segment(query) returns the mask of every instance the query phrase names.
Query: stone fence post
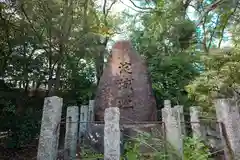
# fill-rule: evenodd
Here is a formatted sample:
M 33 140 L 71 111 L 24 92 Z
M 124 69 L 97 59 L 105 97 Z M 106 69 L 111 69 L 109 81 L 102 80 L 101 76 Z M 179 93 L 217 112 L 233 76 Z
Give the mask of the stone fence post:
M 38 147 L 37 160 L 55 160 L 57 159 L 58 147 L 58 143 L 60 127 L 62 108 L 63 99 L 56 96 L 52 96 L 54 97 L 46 97 L 44 101 L 43 113 L 42 118 L 41 129 L 40 134 Z
M 87 128 L 88 114 L 88 106 L 86 105 L 82 105 L 80 109 L 80 116 L 79 131 L 79 137 L 80 139 L 82 135 L 86 132 Z
M 104 160 L 120 160 L 120 129 L 119 124 L 120 116 L 120 112 L 118 107 L 110 107 L 105 109 L 104 119 L 105 123 L 104 128 Z
M 164 103 L 164 108 L 162 109 L 162 113 L 163 121 L 165 125 L 166 139 L 170 144 L 171 146 L 175 148 L 178 153 L 177 154 L 181 156 L 183 155 L 183 133 L 181 125 L 181 119 L 182 119 L 180 115 L 181 111 L 181 107 L 178 106 L 174 108 L 171 108 L 171 101 L 169 100 L 165 100 Z M 171 156 L 173 160 L 175 158 Z
M 218 99 L 213 103 L 215 103 L 216 113 L 218 121 L 221 122 L 222 125 L 220 126 L 221 130 L 221 135 L 225 143 L 226 148 L 225 149 L 225 155 L 227 159 L 228 160 L 230 160 L 232 158 L 235 160 L 239 160 L 240 158 L 240 121 L 239 108 L 237 100 L 233 99 Z
M 193 106 L 191 107 L 190 108 L 190 118 L 191 126 L 193 134 L 193 138 L 194 137 L 205 139 L 204 126 L 203 127 L 200 121 L 200 117 L 201 107 L 199 106 Z
M 89 103 L 88 117 L 88 121 L 93 122 L 94 120 L 94 102 L 95 104 L 94 100 L 90 100 Z
M 75 159 L 76 157 L 77 152 L 76 147 L 77 149 L 78 132 L 79 113 L 79 107 L 77 106 L 71 106 L 67 108 L 66 126 L 65 139 L 64 149 L 69 151 L 70 158 L 71 159 Z M 69 157 L 65 157 L 65 159 L 68 159 Z
M 174 107 L 177 113 L 177 115 L 179 118 L 178 117 L 181 127 L 180 128 L 182 136 L 185 136 L 186 135 L 185 122 L 184 117 L 184 113 L 183 106 L 181 105 L 178 105 L 174 106 Z

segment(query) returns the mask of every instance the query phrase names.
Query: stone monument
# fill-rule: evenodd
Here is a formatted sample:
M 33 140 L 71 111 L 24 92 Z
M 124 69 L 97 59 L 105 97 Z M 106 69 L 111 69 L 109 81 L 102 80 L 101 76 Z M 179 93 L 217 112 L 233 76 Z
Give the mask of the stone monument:
M 141 57 L 133 48 L 130 41 L 118 41 L 112 48 L 112 52 L 108 59 L 108 62 L 99 83 L 98 89 L 95 100 L 95 119 L 98 121 L 104 121 L 104 112 L 106 108 L 111 107 L 118 107 L 120 110 L 120 122 L 125 123 L 132 123 L 142 121 L 153 121 L 157 119 L 157 115 L 156 102 L 153 93 L 150 78 L 147 69 L 147 65 Z

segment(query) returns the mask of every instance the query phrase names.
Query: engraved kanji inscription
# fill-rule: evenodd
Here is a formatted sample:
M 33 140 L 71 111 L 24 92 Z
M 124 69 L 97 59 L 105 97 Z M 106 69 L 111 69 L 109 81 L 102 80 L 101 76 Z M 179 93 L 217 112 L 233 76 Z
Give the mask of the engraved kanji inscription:
M 119 89 L 124 89 L 128 88 L 132 90 L 132 83 L 133 79 L 129 78 L 122 78 L 116 81 L 116 82 Z
M 120 74 L 125 73 L 131 74 L 132 72 L 131 67 L 131 63 L 127 62 L 120 62 L 120 66 L 118 67 L 120 70 Z
M 118 93 L 117 106 L 120 108 L 131 108 L 133 107 L 132 98 L 133 92 L 132 83 L 133 79 L 131 77 L 132 72 L 131 63 L 127 62 L 120 62 L 119 68 L 120 70 L 120 76 L 121 78 L 116 82 L 119 90 L 118 89 Z
M 132 108 L 133 107 L 133 103 L 131 97 L 131 95 L 129 95 L 126 97 L 118 99 L 117 104 L 118 107 L 121 108 Z

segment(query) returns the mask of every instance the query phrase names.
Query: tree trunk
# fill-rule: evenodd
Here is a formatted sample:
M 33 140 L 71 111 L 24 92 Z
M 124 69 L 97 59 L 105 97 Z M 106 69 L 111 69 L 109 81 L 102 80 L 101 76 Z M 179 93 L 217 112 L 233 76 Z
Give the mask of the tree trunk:
M 99 53 L 98 57 L 96 59 L 96 70 L 97 84 L 98 84 L 102 75 L 104 66 L 104 54 L 105 48 L 104 50 L 100 50 Z
M 60 88 L 61 86 L 60 82 L 61 76 L 61 63 L 59 63 L 57 68 L 56 75 L 55 85 L 54 89 L 55 95 L 56 93 Z
M 99 46 L 98 54 L 95 61 L 96 72 L 97 84 L 98 84 L 102 75 L 104 67 L 104 56 L 106 49 L 105 49 L 109 38 L 106 37 L 103 43 L 100 43 L 100 48 Z

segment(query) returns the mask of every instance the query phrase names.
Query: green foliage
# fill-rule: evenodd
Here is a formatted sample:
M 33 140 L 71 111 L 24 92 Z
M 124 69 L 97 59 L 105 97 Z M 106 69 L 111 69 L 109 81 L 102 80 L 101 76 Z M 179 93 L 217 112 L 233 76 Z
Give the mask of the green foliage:
M 86 103 L 88 103 L 87 101 L 93 97 L 96 86 L 94 83 L 95 81 L 95 72 L 94 67 L 91 66 L 93 65 L 90 60 L 90 62 L 89 63 L 84 60 L 78 60 L 76 57 L 72 56 L 68 56 L 67 60 L 66 61 L 66 73 L 63 74 L 63 77 L 66 78 L 66 82 L 63 85 L 63 92 L 64 90 L 67 95 L 63 97 L 68 100 L 65 102 L 69 104 L 67 105 L 78 105 Z
M 122 160 L 126 159 L 131 160 L 143 160 L 147 159 L 152 160 L 164 160 L 168 159 L 169 156 L 173 157 L 177 160 L 182 158 L 178 152 L 174 148 L 174 147 L 167 142 L 163 142 L 166 140 L 161 137 L 155 138 L 143 132 L 142 133 L 137 135 L 134 139 L 129 139 L 125 142 L 124 147 L 124 153 L 121 157 Z M 184 139 L 183 152 L 183 156 L 184 160 L 212 160 L 211 157 L 210 159 L 211 155 L 209 148 L 199 139 L 195 137 L 185 137 Z M 99 158 L 103 158 L 103 155 L 99 154 L 95 154 L 91 149 L 83 149 L 81 153 L 84 159 Z M 140 148 L 144 146 L 147 147 L 151 146 L 153 150 L 148 156 L 145 154 L 140 152 Z M 153 144 L 164 143 L 165 143 L 166 146 L 165 146 L 168 153 L 164 152 L 164 148 L 154 146 L 154 145 L 148 143 L 150 139 Z
M 164 99 L 170 99 L 175 104 L 183 104 L 187 106 L 192 103 L 188 98 L 184 87 L 198 74 L 198 72 L 194 65 L 198 61 L 198 57 L 197 57 L 191 53 L 195 53 L 193 45 L 191 46 L 192 41 L 191 39 L 195 29 L 194 23 L 186 19 L 182 19 L 183 13 L 179 14 L 180 9 L 182 13 L 182 5 L 171 1 L 170 5 L 161 1 L 159 1 L 155 11 L 150 13 L 146 13 L 141 16 L 141 21 L 143 26 L 141 28 L 133 29 L 131 37 L 134 45 L 139 53 L 146 59 L 150 73 L 153 87 L 157 100 L 158 104 L 162 103 Z
M 132 160 L 145 159 L 144 154 L 140 153 L 140 146 L 150 146 L 154 147 L 154 151 L 152 154 L 151 158 L 147 158 L 149 159 L 156 160 L 164 160 L 168 159 L 169 156 L 173 157 L 177 160 L 178 159 L 182 159 L 182 156 L 176 151 L 172 145 L 167 142 L 163 142 L 166 140 L 162 138 L 164 137 L 152 138 L 152 136 L 148 136 L 141 134 L 140 136 L 140 133 L 137 137 L 132 140 L 128 140 L 125 145 L 125 153 L 123 157 L 129 159 L 127 160 Z M 185 137 L 184 139 L 183 152 L 183 156 L 184 160 L 197 160 L 195 159 L 202 160 L 213 160 L 210 158 L 211 154 L 210 151 L 206 145 L 199 139 L 194 137 Z M 149 141 L 150 139 L 156 141 L 151 143 L 164 143 L 168 153 L 165 153 L 163 148 L 159 148 L 148 143 L 148 139 Z
M 22 117 L 15 116 L 11 118 L 15 119 L 11 122 L 9 127 L 11 127 L 10 129 L 12 132 L 12 134 L 9 138 L 8 136 L 8 141 L 7 146 L 11 148 L 15 148 L 22 147 L 33 142 L 36 142 L 34 140 L 39 133 L 41 124 L 41 111 L 39 112 L 34 111 L 31 109 L 30 109 L 25 113 L 27 114 L 20 116 Z
M 8 137 L 7 136 L 7 141 L 6 145 L 10 148 L 18 148 L 30 143 L 35 142 L 34 140 L 39 133 L 40 129 L 40 125 L 42 113 L 42 99 L 32 98 L 34 99 L 29 100 L 28 103 L 23 104 L 25 108 L 24 109 L 24 114 L 19 115 L 17 109 L 16 104 L 14 104 L 14 101 L 8 101 L 8 103 L 2 104 L 0 119 L 2 123 L 1 124 L 0 129 L 6 131 L 10 131 L 10 133 Z M 6 97 L 1 96 L 0 98 L 3 99 Z
M 96 78 L 100 78 L 105 58 L 108 53 L 105 49 L 108 41 L 116 32 L 122 31 L 120 24 L 124 15 L 112 14 L 110 6 L 114 5 L 115 0 L 107 0 L 107 6 L 99 9 L 97 2 L 90 0 L 83 1 L 75 0 L 27 0 L 15 1 L 8 1 L 0 2 L 0 79 L 4 84 L 10 84 L 8 88 L 1 88 L 0 96 L 1 130 L 9 130 L 13 133 L 9 139 L 9 145 L 18 147 L 34 139 L 39 131 L 39 125 L 42 109 L 43 98 L 46 96 L 57 95 L 64 98 L 64 106 L 84 104 L 94 97 L 96 87 Z M 186 11 L 190 1 L 156 0 L 152 1 L 141 1 L 140 6 L 145 9 L 138 8 L 139 12 L 133 20 L 126 16 L 124 17 L 129 26 L 130 37 L 136 49 L 146 60 L 151 77 L 153 88 L 159 105 L 163 100 L 170 99 L 175 104 L 181 104 L 185 106 L 198 103 L 208 111 L 215 97 L 228 97 L 236 94 L 239 89 L 239 52 L 238 45 L 230 54 L 224 53 L 216 54 L 208 50 L 214 46 L 219 47 L 223 39 L 224 32 L 229 29 L 233 32 L 239 32 L 239 13 L 238 6 L 225 2 L 217 6 L 215 10 L 207 10 L 208 6 L 216 1 L 198 1 L 194 7 L 198 10 L 197 16 L 202 20 L 199 28 L 205 28 L 200 36 L 202 49 L 211 54 L 201 56 L 200 62 L 196 46 L 196 40 L 194 34 L 197 25 L 187 18 Z M 132 153 L 128 152 L 131 158 L 139 146 L 132 143 Z M 236 33 L 231 35 L 235 44 L 239 44 L 239 37 Z M 196 63 L 204 68 L 200 76 Z M 218 22 L 213 22 L 213 17 L 218 17 Z M 45 92 L 47 88 L 53 92 Z M 33 92 L 28 88 L 33 88 Z M 29 96 L 30 92 L 34 95 Z M 33 98 L 37 101 L 32 102 Z
M 153 84 L 152 84 L 154 89 L 156 93 L 157 98 L 161 100 L 169 99 L 173 101 L 173 103 L 178 104 L 187 104 L 188 102 L 187 96 L 184 87 L 186 85 L 190 82 L 191 79 L 198 74 L 198 71 L 193 67 L 194 59 L 196 57 L 193 57 L 189 55 L 178 55 L 174 56 L 164 56 L 160 59 L 153 59 L 149 64 L 150 71 Z
M 81 154 L 81 159 L 86 160 L 95 159 L 99 159 L 104 158 L 104 155 L 103 154 L 95 153 L 92 149 L 84 148 L 83 148 L 79 154 L 80 156 Z
M 158 148 L 157 146 L 152 146 L 154 145 L 149 144 L 149 140 L 153 140 L 153 138 L 152 136 L 148 134 L 143 132 L 143 133 L 137 135 L 137 137 L 133 139 L 128 139 L 128 140 L 124 145 L 124 155 L 120 158 L 124 159 L 125 158 L 129 160 L 142 160 L 146 159 L 157 160 L 163 160 L 167 158 L 167 155 L 164 153 L 162 148 Z M 143 146 L 152 148 L 155 151 L 153 152 L 147 156 L 146 154 L 140 152 L 140 151 Z M 155 139 L 156 143 L 162 143 L 162 140 L 160 139 Z
M 198 17 L 202 23 L 194 23 L 187 18 L 186 9 L 187 5 L 181 2 L 171 1 L 166 2 L 161 0 L 152 2 L 154 9 L 150 12 L 142 13 L 139 19 L 143 25 L 140 27 L 134 26 L 132 33 L 132 39 L 138 51 L 147 61 L 153 84 L 152 84 L 159 104 L 165 99 L 170 99 L 176 104 L 182 104 L 185 106 L 195 104 L 205 107 L 205 111 L 211 110 L 212 100 L 217 97 L 228 97 L 234 95 L 238 89 L 238 62 L 239 60 L 236 49 L 231 56 L 226 53 L 218 54 L 212 53 L 212 47 L 220 47 L 226 36 L 225 31 L 230 28 L 229 24 L 235 24 L 236 20 L 233 15 L 239 15 L 239 11 L 236 11 L 237 5 L 233 6 L 230 2 L 226 2 L 214 5 L 215 1 L 198 1 L 196 5 L 190 5 L 197 10 L 194 16 Z M 200 41 L 198 45 L 200 52 L 196 51 L 196 41 L 194 33 L 197 26 L 201 33 L 197 37 Z M 231 36 L 237 44 L 239 37 L 237 32 Z M 232 30 L 239 32 L 239 25 L 232 27 Z M 202 51 L 210 54 L 202 56 Z M 146 7 L 149 4 L 145 3 Z M 212 5 L 212 8 L 207 8 Z M 201 75 L 198 74 L 201 70 Z
M 204 64 L 205 70 L 196 79 L 189 84 L 186 88 L 189 94 L 189 97 L 193 99 L 198 102 L 201 106 L 206 107 L 203 109 L 207 110 L 211 109 L 213 102 L 214 98 L 221 98 L 232 97 L 238 95 L 240 82 L 239 80 L 240 76 L 240 65 L 239 61 L 240 59 L 240 55 L 239 48 L 237 47 L 231 51 L 221 50 L 210 50 L 210 54 L 201 56 L 202 64 Z
M 102 39 L 106 38 L 106 43 L 108 38 L 114 34 L 117 29 L 120 19 L 118 15 L 113 15 L 110 13 L 105 13 L 96 9 L 96 2 L 90 1 L 80 2 L 77 0 L 52 0 L 48 1 L 42 0 L 35 0 L 31 1 L 25 0 L 20 1 L 12 1 L 0 2 L 0 17 L 1 21 L 0 26 L 0 79 L 3 84 L 11 84 L 9 89 L 1 88 L 0 99 L 0 120 L 3 122 L 0 126 L 1 131 L 9 130 L 11 134 L 8 141 L 10 146 L 15 147 L 19 147 L 30 142 L 36 138 L 40 130 L 39 125 L 41 119 L 43 103 L 43 98 L 46 96 L 56 95 L 64 98 L 64 106 L 86 104 L 88 100 L 94 98 L 94 94 L 96 87 L 96 64 L 99 58 L 99 53 L 108 53 L 104 51 L 106 44 L 102 44 Z
M 211 155 L 209 150 L 207 146 L 197 138 L 196 137 L 190 138 L 191 137 L 186 137 L 184 140 L 184 160 L 186 159 L 187 160 L 213 160 L 210 158 L 210 154 Z
M 136 142 L 138 143 L 136 143 L 129 141 L 127 142 L 126 143 L 124 148 L 126 151 L 125 156 L 123 156 L 130 160 L 138 160 L 140 157 L 141 156 L 139 152 L 140 143 Z

